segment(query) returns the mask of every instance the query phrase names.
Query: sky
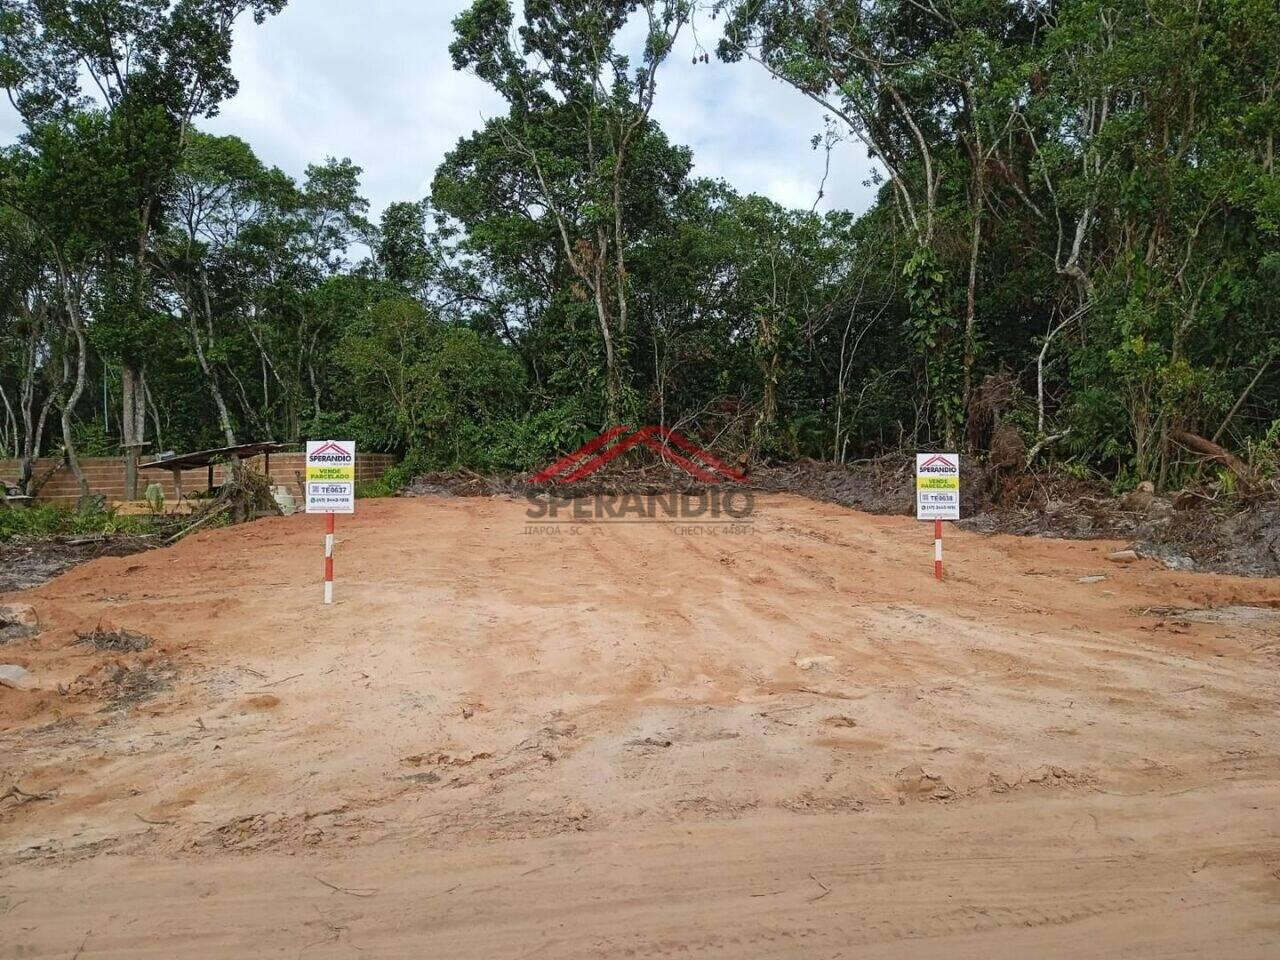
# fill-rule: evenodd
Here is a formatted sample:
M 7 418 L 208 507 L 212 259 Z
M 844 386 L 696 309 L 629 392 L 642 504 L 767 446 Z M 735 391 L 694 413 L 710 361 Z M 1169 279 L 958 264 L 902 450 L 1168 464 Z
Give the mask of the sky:
M 477 77 L 453 71 L 448 53 L 452 19 L 469 4 L 469 0 L 291 0 L 283 13 L 258 27 L 247 18 L 236 26 L 232 68 L 241 85 L 238 94 L 200 126 L 210 132 L 245 138 L 262 160 L 300 178 L 307 164 L 347 156 L 364 169 L 362 184 L 375 214 L 392 201 L 425 198 L 436 167 L 458 140 L 504 110 L 502 100 Z M 761 193 L 784 205 L 810 208 L 816 203 L 827 157 L 809 143 L 823 128 L 822 110 L 798 92 L 770 78 L 757 64 L 723 64 L 713 57 L 719 25 L 704 18 L 684 33 L 676 50 L 661 71 L 654 115 L 672 141 L 693 148 L 696 175 L 725 179 L 739 191 Z M 837 145 L 819 210 L 869 208 L 875 189 L 866 185 L 872 167 L 859 143 Z M 0 110 L 0 143 L 13 141 L 21 127 L 6 103 Z M 711 53 L 710 64 L 692 64 L 695 51 Z

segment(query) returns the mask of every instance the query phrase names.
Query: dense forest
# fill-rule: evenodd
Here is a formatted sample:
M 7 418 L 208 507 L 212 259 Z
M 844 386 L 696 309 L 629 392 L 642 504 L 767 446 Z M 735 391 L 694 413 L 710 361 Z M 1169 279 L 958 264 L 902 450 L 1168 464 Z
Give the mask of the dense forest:
M 425 199 L 409 197 L 372 216 L 353 162 L 321 157 L 298 179 L 262 163 L 246 141 L 201 130 L 238 87 L 229 65 L 235 23 L 278 14 L 286 0 L 3 0 L 0 10 L 0 83 L 26 125 L 18 141 L 0 149 L 0 454 L 23 461 L 21 484 L 37 484 L 36 457 L 100 455 L 341 434 L 434 468 L 529 470 L 613 423 L 660 423 L 757 461 L 810 457 L 844 462 L 892 451 L 951 445 L 1031 467 L 1048 462 L 1123 485 L 1183 483 L 1205 454 L 1254 475 L 1274 475 L 1280 443 L 1280 7 L 1275 0 L 782 0 L 477 0 L 455 20 L 449 55 L 503 96 L 507 110 L 452 146 Z M 706 69 L 766 71 L 821 105 L 813 146 L 837 164 L 857 150 L 871 157 L 879 178 L 875 204 L 864 213 L 797 210 L 695 175 L 690 150 L 669 141 L 651 115 L 678 38 L 696 26 Z

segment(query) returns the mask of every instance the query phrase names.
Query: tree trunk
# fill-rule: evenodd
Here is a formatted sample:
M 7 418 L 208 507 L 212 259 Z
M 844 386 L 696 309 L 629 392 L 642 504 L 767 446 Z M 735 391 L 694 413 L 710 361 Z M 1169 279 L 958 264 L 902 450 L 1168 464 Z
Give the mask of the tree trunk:
M 143 387 L 145 407 L 149 410 L 156 439 L 157 451 L 163 450 L 163 435 L 162 422 L 156 405 L 149 389 L 144 382 Z
M 235 446 L 237 442 L 229 412 L 218 381 L 217 374 L 204 349 L 200 327 L 201 319 L 198 315 L 194 296 L 188 295 L 188 330 L 192 344 L 218 414 L 218 419 L 227 446 Z M 203 313 L 204 324 L 212 344 L 214 330 L 212 306 L 204 278 L 202 274 L 197 280 L 199 284 L 199 308 Z M 234 477 L 239 480 L 241 465 L 239 459 L 233 457 L 229 463 Z
M 1245 485 L 1250 486 L 1255 482 L 1255 476 L 1248 464 L 1239 457 L 1217 444 L 1198 435 L 1185 431 L 1170 431 L 1171 438 L 1191 450 L 1224 465 Z
M 19 484 L 24 495 L 34 497 L 37 491 L 34 475 L 35 465 L 41 454 L 44 435 L 49 413 L 57 399 L 58 391 L 65 386 L 65 382 L 52 389 L 41 405 L 39 415 L 35 420 L 34 425 L 28 429 L 20 464 Z M 24 420 L 28 411 L 24 410 Z
M 974 184 L 975 195 L 972 206 L 972 223 L 963 350 L 963 372 L 962 405 L 963 415 L 967 417 L 973 382 L 973 370 L 976 360 L 976 282 L 978 261 L 980 256 L 984 182 L 981 156 L 978 156 Z
M 76 480 L 79 491 L 79 506 L 82 511 L 91 506 L 91 492 L 75 451 L 72 423 L 74 412 L 84 390 L 87 364 L 87 340 L 81 318 L 79 292 L 72 280 L 71 272 L 59 252 L 55 249 L 58 265 L 58 278 L 68 327 L 74 337 L 77 350 L 76 370 L 73 388 L 69 396 L 61 399 L 61 425 L 66 460 Z M 62 382 L 59 393 L 71 378 L 67 354 L 64 349 L 62 361 Z
M 21 448 L 17 455 L 20 461 L 18 482 L 24 496 L 34 496 L 33 479 L 35 464 L 40 455 L 48 414 L 56 398 L 59 386 L 52 386 L 40 405 L 38 417 L 36 413 L 36 385 L 41 353 L 48 346 L 45 340 L 46 324 L 46 308 L 26 310 L 26 317 L 29 327 L 19 405 L 23 435 Z
M 18 426 L 15 414 L 7 393 L 0 384 L 0 398 L 3 402 L 6 414 L 6 426 L 3 438 L 3 450 L 7 455 L 12 449 L 13 458 L 18 458 L 20 442 Z
M 778 371 L 780 364 L 779 347 L 780 337 L 779 330 L 780 322 L 776 316 L 764 320 L 762 315 L 761 324 L 762 328 L 759 347 L 761 352 L 760 368 L 762 377 L 762 399 L 760 412 L 753 429 L 752 444 L 752 455 L 758 455 L 763 445 L 773 437 L 777 422 Z
M 609 312 L 605 299 L 602 272 L 597 266 L 594 289 L 596 312 L 605 350 L 607 423 L 610 427 L 619 425 L 621 413 L 621 404 L 622 382 Z
M 145 366 L 140 364 L 137 369 L 135 384 L 136 388 L 134 411 L 134 434 L 137 442 L 143 445 L 146 441 L 147 417 L 146 400 L 147 396 L 146 375 Z
M 307 358 L 307 369 L 309 381 L 312 390 L 313 406 L 313 418 L 318 422 L 321 416 L 322 406 L 322 393 L 314 362 L 316 348 L 320 334 L 318 329 L 313 336 Z
M 61 407 L 61 427 L 66 461 L 76 480 L 79 491 L 79 509 L 86 512 L 92 504 L 92 494 L 76 453 L 72 425 L 74 410 L 82 395 L 85 383 L 87 356 L 87 346 L 85 334 L 78 320 L 73 317 L 68 319 L 74 334 L 78 352 L 74 384 L 71 392 Z
M 228 446 L 235 446 L 237 441 L 226 404 L 215 371 L 208 360 L 202 344 L 199 329 L 193 318 L 190 324 L 190 333 L 193 346 L 216 408 L 220 427 Z
M 138 499 L 138 459 L 145 442 L 146 428 L 146 396 L 144 367 L 134 359 L 126 356 L 122 364 L 122 439 L 124 448 L 125 498 L 131 501 Z M 147 254 L 152 218 L 159 204 L 155 198 L 148 198 L 142 202 L 135 258 L 134 313 L 140 329 L 147 309 L 150 274 L 150 264 Z
M 138 499 L 138 456 L 140 439 L 137 433 L 136 409 L 141 399 L 138 387 L 139 375 L 133 365 L 126 360 L 121 366 L 122 390 L 122 409 L 121 413 L 122 443 L 124 453 L 125 499 L 131 501 Z

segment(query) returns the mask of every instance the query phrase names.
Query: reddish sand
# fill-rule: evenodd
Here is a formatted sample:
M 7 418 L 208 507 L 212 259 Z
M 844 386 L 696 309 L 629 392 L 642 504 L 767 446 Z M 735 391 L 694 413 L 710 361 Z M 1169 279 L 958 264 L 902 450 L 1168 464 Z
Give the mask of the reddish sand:
M 502 499 L 362 501 L 358 517 L 339 519 L 338 605 L 320 606 L 321 519 L 301 516 L 197 535 L 170 550 L 93 562 L 9 601 L 33 603 L 45 625 L 41 637 L 0 648 L 0 660 L 29 667 L 41 689 L 0 694 L 0 956 L 105 957 L 705 958 L 1280 957 L 1280 584 L 1107 563 L 1111 545 L 955 534 L 948 539 L 948 582 L 932 581 L 932 528 L 789 497 L 766 497 L 747 535 L 693 535 L 662 524 L 576 524 L 551 537 L 526 534 L 523 504 Z M 143 654 L 96 653 L 73 640 L 102 621 L 156 637 Z

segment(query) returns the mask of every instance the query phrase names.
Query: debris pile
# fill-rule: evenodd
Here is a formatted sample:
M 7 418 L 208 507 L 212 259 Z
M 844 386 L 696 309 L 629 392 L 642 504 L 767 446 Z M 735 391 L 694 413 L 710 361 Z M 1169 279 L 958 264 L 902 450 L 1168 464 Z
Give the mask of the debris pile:
M 14 604 L 0 605 L 0 646 L 37 636 L 40 631 L 38 616 L 34 608 L 27 604 Z
M 70 698 L 105 701 L 112 708 L 125 708 L 142 703 L 171 688 L 177 677 L 177 669 L 168 659 L 155 658 L 130 664 L 118 660 L 100 665 L 77 678 L 59 692 Z
M 47 582 L 77 564 L 108 556 L 129 556 L 159 546 L 156 536 L 137 536 L 113 535 L 108 537 L 85 538 L 33 539 L 17 538 L 0 544 L 0 592 L 28 589 Z
M 89 646 L 100 652 L 127 653 L 136 653 L 148 649 L 154 642 L 151 637 L 122 628 L 104 627 L 100 622 L 93 630 L 86 633 L 76 632 L 77 642 Z

